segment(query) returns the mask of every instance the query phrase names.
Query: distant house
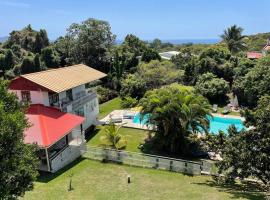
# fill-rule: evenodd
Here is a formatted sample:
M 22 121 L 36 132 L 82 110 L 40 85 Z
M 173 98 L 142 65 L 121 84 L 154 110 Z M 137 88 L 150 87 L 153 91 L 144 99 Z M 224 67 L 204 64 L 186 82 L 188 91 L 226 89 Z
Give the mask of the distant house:
M 169 60 L 174 56 L 178 55 L 180 53 L 177 51 L 169 51 L 167 52 L 163 52 L 158 54 L 161 56 L 162 60 L 163 59 Z
M 15 93 L 20 101 L 29 103 L 30 107 L 27 111 L 26 116 L 31 126 L 25 132 L 24 143 L 36 143 L 39 147 L 40 170 L 51 172 L 55 172 L 71 162 L 81 155 L 82 150 L 85 148 L 85 138 L 84 131 L 93 125 L 96 125 L 99 111 L 99 107 L 97 95 L 89 86 L 90 83 L 106 76 L 107 75 L 83 64 L 78 65 L 22 75 L 12 80 L 9 87 L 10 91 Z
M 263 48 L 261 52 L 247 52 L 247 58 L 252 59 L 259 59 L 265 56 L 268 50 L 269 52 L 270 50 L 270 38 L 269 40 L 268 38 L 267 43 Z
M 268 43 L 264 46 L 263 51 L 269 51 L 270 49 L 270 39 L 268 39 L 267 42 Z
M 263 57 L 263 53 L 259 52 L 247 52 L 247 58 L 250 59 L 259 59 Z

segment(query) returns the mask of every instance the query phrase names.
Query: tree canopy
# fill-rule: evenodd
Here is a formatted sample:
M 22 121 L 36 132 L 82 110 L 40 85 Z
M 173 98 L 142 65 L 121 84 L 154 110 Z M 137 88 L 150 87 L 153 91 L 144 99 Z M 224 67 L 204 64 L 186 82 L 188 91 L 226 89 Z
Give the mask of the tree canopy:
M 35 152 L 36 149 L 35 146 L 29 145 L 24 144 L 23 140 L 24 138 L 24 130 L 28 127 L 28 123 L 24 112 L 24 108 L 20 104 L 14 94 L 7 91 L 7 87 L 8 83 L 4 81 L 0 81 L 0 97 L 1 95 L 0 104 L 0 147 L 1 145 L 0 152 L 0 199 L 15 199 L 23 195 L 27 191 L 33 189 L 33 182 L 36 178 L 38 174 L 37 171 L 38 163 L 37 156 Z
M 190 136 L 202 130 L 208 133 L 209 122 L 206 116 L 210 111 L 210 107 L 208 101 L 202 96 L 197 94 L 190 90 L 175 86 L 166 86 L 160 89 L 155 89 L 147 92 L 140 101 L 140 105 L 142 106 L 142 115 L 149 115 L 149 123 L 153 124 L 157 126 L 157 131 L 154 137 L 154 140 L 163 151 L 184 155 L 188 155 L 192 150 L 192 141 Z

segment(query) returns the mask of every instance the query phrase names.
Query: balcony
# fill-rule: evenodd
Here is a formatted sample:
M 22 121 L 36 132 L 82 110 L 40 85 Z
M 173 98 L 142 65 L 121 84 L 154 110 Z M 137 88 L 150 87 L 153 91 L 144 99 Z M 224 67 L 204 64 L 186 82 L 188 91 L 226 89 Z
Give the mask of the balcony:
M 94 92 L 90 90 L 88 91 L 83 91 L 79 92 L 74 95 L 75 96 L 74 100 L 71 100 L 67 98 L 60 100 L 60 102 L 61 102 L 59 107 L 60 107 L 62 111 L 66 112 L 68 107 L 70 107 L 69 110 L 75 110 L 79 108 L 88 102 L 97 97 L 97 94 Z

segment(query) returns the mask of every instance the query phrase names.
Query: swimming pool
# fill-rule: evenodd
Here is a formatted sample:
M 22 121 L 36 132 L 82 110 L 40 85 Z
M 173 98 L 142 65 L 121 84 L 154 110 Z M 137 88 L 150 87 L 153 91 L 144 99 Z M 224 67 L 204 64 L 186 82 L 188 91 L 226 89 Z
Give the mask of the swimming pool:
M 246 128 L 243 123 L 240 119 L 230 118 L 226 118 L 214 116 L 212 117 L 209 116 L 208 118 L 210 122 L 210 125 L 209 132 L 216 134 L 220 131 L 218 130 L 224 131 L 222 132 L 227 133 L 228 131 L 229 126 L 234 125 L 237 129 L 239 131 Z M 147 120 L 149 116 L 149 114 L 145 115 L 142 120 L 140 120 L 141 116 L 140 113 L 138 113 L 134 116 L 133 121 L 133 123 L 145 125 L 147 122 Z

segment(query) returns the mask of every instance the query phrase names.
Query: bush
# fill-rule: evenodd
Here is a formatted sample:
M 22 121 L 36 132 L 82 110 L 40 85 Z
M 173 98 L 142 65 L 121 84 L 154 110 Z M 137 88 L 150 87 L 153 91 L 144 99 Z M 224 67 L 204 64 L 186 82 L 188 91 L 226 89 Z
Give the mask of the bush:
M 121 106 L 121 107 L 126 108 L 130 108 L 134 107 L 138 104 L 138 100 L 135 98 L 130 97 L 128 96 L 129 97 L 125 97 L 122 99 Z
M 222 78 L 217 78 L 214 74 L 210 73 L 207 73 L 200 76 L 198 81 L 195 86 L 196 90 L 204 96 L 208 98 L 212 103 L 215 102 L 219 102 L 224 101 L 225 98 L 226 100 L 226 95 L 229 91 L 229 84 Z
M 101 86 L 97 86 L 96 90 L 98 95 L 99 103 L 103 103 L 108 101 L 118 96 L 118 93 L 114 90 L 109 89 Z

